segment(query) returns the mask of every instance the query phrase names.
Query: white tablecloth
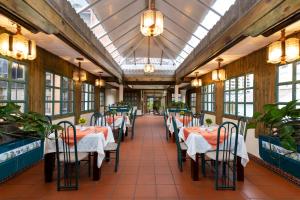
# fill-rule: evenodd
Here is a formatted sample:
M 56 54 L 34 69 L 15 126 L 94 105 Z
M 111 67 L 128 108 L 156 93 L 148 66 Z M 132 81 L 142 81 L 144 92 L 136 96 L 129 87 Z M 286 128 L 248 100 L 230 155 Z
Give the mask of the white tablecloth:
M 114 126 L 117 128 L 121 128 L 122 124 L 122 122 L 123 118 L 121 116 L 120 118 L 116 118 L 114 122 Z M 125 135 L 126 130 L 127 129 L 125 128 L 130 126 L 130 120 L 128 116 L 125 116 L 125 122 L 123 128 L 123 132 Z
M 108 143 L 115 142 L 113 134 L 111 128 L 107 125 L 108 131 L 107 139 L 105 139 L 103 132 L 96 133 L 92 133 L 85 136 L 77 142 L 77 152 L 96 152 L 98 153 L 97 164 L 98 168 L 100 168 L 103 160 L 105 157 L 104 148 Z M 44 154 L 56 152 L 56 149 L 55 140 L 50 138 L 54 138 L 54 133 L 49 136 L 50 139 L 45 139 L 44 144 Z M 62 147 L 62 144 L 63 140 L 59 138 L 59 146 Z M 69 150 L 74 151 L 73 147 Z
M 174 133 L 174 129 L 172 121 L 172 116 L 169 116 L 167 120 L 167 125 L 170 132 L 171 133 L 173 134 Z M 183 123 L 176 117 L 176 124 L 178 129 L 182 128 L 183 127 Z
M 187 139 L 185 141 L 184 132 L 184 127 L 180 128 L 179 137 L 180 138 L 184 141 L 188 148 L 187 150 L 187 154 L 194 160 L 197 153 L 205 153 L 210 150 L 214 150 L 212 147 L 206 140 L 202 135 L 198 134 L 190 133 Z M 241 157 L 241 164 L 245 167 L 249 161 L 248 153 L 247 152 L 246 145 L 244 141 L 244 137 L 242 135 L 238 135 L 238 137 L 237 156 Z M 234 149 L 234 144 L 232 144 L 232 149 Z M 220 147 L 221 149 L 222 147 L 222 143 Z

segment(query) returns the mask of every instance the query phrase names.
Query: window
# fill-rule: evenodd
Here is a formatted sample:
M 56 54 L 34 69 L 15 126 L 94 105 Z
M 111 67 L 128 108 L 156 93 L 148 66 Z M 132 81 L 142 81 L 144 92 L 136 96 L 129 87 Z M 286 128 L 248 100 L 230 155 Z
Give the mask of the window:
M 176 101 L 175 100 L 175 95 L 176 94 L 172 93 L 172 102 Z M 183 101 L 181 99 L 181 94 L 178 94 L 178 102 L 179 102 Z
M 99 97 L 100 101 L 100 107 L 104 107 L 105 105 L 105 93 L 103 92 L 98 93 L 100 94 L 100 99 Z
M 277 98 L 276 100 L 280 107 L 284 106 L 285 105 L 290 101 L 295 100 L 300 100 L 300 62 L 294 62 L 296 63 L 292 63 L 284 65 L 279 66 L 277 72 L 277 82 L 276 86 Z M 296 107 L 300 107 L 300 102 L 297 102 L 298 106 Z
M 190 98 L 190 103 L 191 111 L 194 112 L 196 111 L 196 93 L 191 93 Z
M 83 83 L 81 87 L 81 111 L 90 111 L 94 110 L 94 86 L 90 84 L 84 83 Z
M 72 114 L 73 112 L 74 98 L 74 84 L 72 79 L 48 72 L 46 72 L 46 78 L 45 105 L 45 115 L 54 116 L 64 115 L 67 114 Z
M 214 112 L 215 110 L 215 84 L 211 84 L 201 87 L 201 89 L 202 109 L 203 111 Z
M 254 93 L 253 87 L 254 81 L 254 75 L 252 74 L 246 74 L 248 75 L 238 76 L 240 77 L 230 79 L 225 81 L 224 96 L 224 114 L 237 116 L 252 117 L 253 115 L 254 105 L 253 107 Z
M 17 105 L 21 106 L 21 111 L 24 112 L 27 110 L 27 101 L 26 92 L 27 88 L 26 81 L 26 66 L 17 62 L 8 60 L 3 58 L 0 58 L 0 105 L 4 105 L 9 102 L 12 102 L 17 104 Z

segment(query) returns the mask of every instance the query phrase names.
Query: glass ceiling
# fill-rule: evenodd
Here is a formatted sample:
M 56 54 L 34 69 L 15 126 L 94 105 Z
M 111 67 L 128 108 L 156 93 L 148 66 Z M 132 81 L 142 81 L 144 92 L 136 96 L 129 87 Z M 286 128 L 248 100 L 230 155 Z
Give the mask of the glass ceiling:
M 97 2 L 97 0 L 92 1 L 82 0 L 68 0 L 76 11 L 90 28 L 101 43 L 111 55 L 115 61 L 119 64 L 122 69 L 133 69 L 135 66 L 137 70 L 142 67 L 147 61 L 147 57 L 128 58 L 124 58 L 120 53 L 117 48 L 113 43 L 111 39 L 105 29 L 101 24 L 101 19 L 97 18 L 93 11 L 93 3 Z M 150 58 L 150 62 L 155 65 L 156 64 L 161 66 L 167 70 L 175 70 L 188 56 L 206 35 L 211 28 L 215 25 L 226 12 L 235 2 L 235 0 L 216 0 L 209 9 L 207 13 L 194 33 L 190 37 L 189 41 L 185 42 L 187 43 L 177 56 L 175 60 L 164 58 Z M 91 5 L 87 3 L 91 1 Z M 190 0 L 193 1 L 198 1 L 196 0 Z

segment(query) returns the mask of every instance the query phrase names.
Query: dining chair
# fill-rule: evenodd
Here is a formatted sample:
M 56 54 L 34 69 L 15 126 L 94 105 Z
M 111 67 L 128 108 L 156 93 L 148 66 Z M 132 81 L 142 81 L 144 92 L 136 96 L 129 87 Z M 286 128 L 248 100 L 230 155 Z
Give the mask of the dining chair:
M 247 136 L 247 132 L 248 128 L 247 130 L 248 119 L 246 117 L 242 117 L 238 119 L 238 133 L 244 137 L 244 141 L 246 141 Z
M 66 190 L 78 190 L 79 186 L 78 180 L 79 178 L 79 171 L 80 161 L 83 161 L 87 156 L 88 158 L 88 153 L 78 153 L 77 150 L 76 127 L 70 122 L 66 121 L 60 121 L 57 125 L 63 128 L 60 130 L 56 130 L 55 133 L 56 155 L 57 161 L 57 191 Z M 73 141 L 72 145 L 68 145 L 72 139 Z
M 121 129 L 120 127 L 118 135 L 117 143 L 113 142 L 112 143 L 108 143 L 104 148 L 105 153 L 109 155 L 112 153 L 115 153 L 115 167 L 114 171 L 117 172 L 119 163 L 120 146 L 122 138 L 123 133 L 123 129 L 125 121 L 125 118 L 123 117 Z M 110 156 L 109 158 L 111 158 Z
M 135 123 L 137 112 L 137 110 L 135 110 L 130 124 L 128 128 L 130 129 L 127 131 L 131 130 L 131 139 L 135 138 L 134 137 L 135 129 Z
M 187 147 L 185 143 L 180 141 L 178 133 L 178 130 L 175 118 L 173 117 L 172 116 L 172 121 L 174 129 L 174 133 L 173 133 L 175 137 L 175 140 L 177 148 L 177 156 L 178 166 L 181 172 L 182 170 L 183 172 L 183 162 L 185 159 L 186 155 Z
M 198 127 L 203 125 L 204 123 L 204 119 L 205 113 L 201 112 L 200 114 L 194 114 L 193 117 L 193 121 L 192 119 L 193 123 L 193 126 L 197 126 Z
M 104 118 L 104 125 L 106 126 L 110 126 L 113 132 L 114 136 L 118 133 L 117 132 L 116 130 L 120 127 L 115 126 L 115 121 L 116 117 L 117 117 L 115 113 L 108 111 L 106 113 L 105 111 Z
M 103 126 L 104 124 L 104 119 L 103 115 L 99 112 L 94 112 L 96 113 L 93 113 L 90 119 L 90 126 Z
M 165 110 L 163 113 L 164 117 L 163 115 L 164 119 L 164 123 L 166 131 L 166 139 L 168 142 L 169 138 L 169 131 L 167 123 L 168 117 L 167 113 Z
M 51 126 L 52 124 L 52 117 L 48 115 L 45 115 L 45 117 L 47 121 Z
M 216 150 L 209 151 L 205 154 L 208 160 L 205 159 L 205 157 L 202 157 L 202 171 L 205 177 L 205 165 L 206 161 L 212 161 L 213 161 L 215 177 L 215 190 L 223 189 L 227 189 L 236 190 L 236 167 L 237 157 L 238 135 L 238 127 L 235 123 L 231 122 L 225 122 L 219 126 L 217 136 L 217 143 Z

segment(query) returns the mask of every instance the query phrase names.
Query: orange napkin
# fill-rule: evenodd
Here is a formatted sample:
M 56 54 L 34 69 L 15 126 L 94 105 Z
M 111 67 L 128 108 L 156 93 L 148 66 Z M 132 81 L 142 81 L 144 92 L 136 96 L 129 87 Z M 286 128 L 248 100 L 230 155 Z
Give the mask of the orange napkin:
M 218 136 L 218 128 L 214 128 L 214 130 L 210 132 L 206 131 L 207 130 L 202 130 L 198 127 L 187 127 L 189 128 L 184 128 L 184 136 L 186 140 L 190 133 L 196 133 L 202 135 L 205 139 L 213 148 L 214 149 L 216 149 Z M 223 143 L 226 137 L 225 131 L 222 129 L 221 128 L 220 137 L 220 143 Z
M 76 129 L 76 136 L 77 142 L 85 136 L 91 133 L 94 133 L 94 130 L 91 128 L 87 128 L 84 130 Z M 73 128 L 69 128 L 69 138 L 62 138 L 67 144 L 72 146 L 73 144 L 74 146 L 74 137 Z
M 96 126 L 95 128 L 95 132 L 103 132 L 105 139 L 106 141 L 108 134 L 108 129 L 109 128 L 105 127 Z
M 182 118 L 177 118 L 179 121 L 185 125 L 187 125 L 192 121 L 192 117 L 184 117 Z
M 118 119 L 123 117 L 121 116 L 115 116 L 113 117 L 108 117 L 107 116 L 106 121 L 109 125 L 113 123 L 113 121 Z

